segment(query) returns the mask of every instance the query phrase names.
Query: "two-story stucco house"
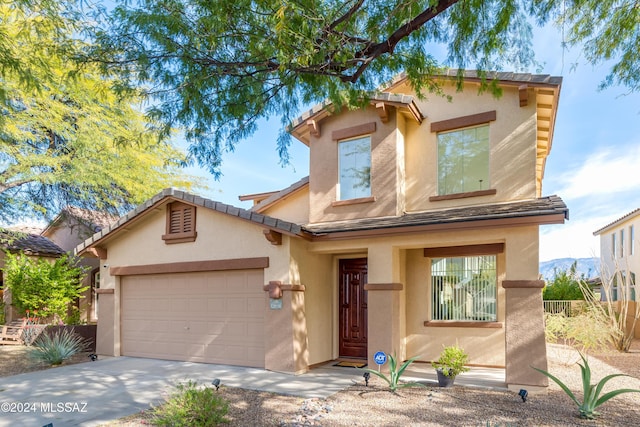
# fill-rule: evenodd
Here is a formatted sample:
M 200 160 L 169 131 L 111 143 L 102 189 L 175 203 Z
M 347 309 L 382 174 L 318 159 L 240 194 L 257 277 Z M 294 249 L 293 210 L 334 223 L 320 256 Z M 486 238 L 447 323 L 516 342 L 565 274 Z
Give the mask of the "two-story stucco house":
M 398 79 L 363 109 L 333 113 L 323 104 L 300 116 L 290 127 L 291 135 L 310 148 L 310 176 L 279 192 L 246 195 L 241 199 L 255 201 L 250 211 L 171 189 L 163 191 L 78 247 L 78 253 L 99 257 L 103 267 L 99 292 L 98 353 L 253 366 L 281 372 L 301 373 L 316 365 L 340 358 L 371 360 L 376 351 L 395 353 L 402 359 L 417 356 L 424 362 L 436 359 L 443 346 L 457 343 L 470 354 L 470 364 L 505 368 L 508 386 L 547 386 L 547 380 L 529 367 L 546 367 L 541 289 L 544 283 L 538 279 L 539 225 L 562 223 L 569 212 L 560 197 L 542 197 L 542 178 L 552 139 L 562 78 L 541 75 L 497 73 L 503 97 L 478 92 L 479 79 L 468 71 L 462 93 L 443 75 L 444 91 L 453 101 L 436 95 L 419 101 L 403 77 Z
M 611 282 L 610 298 L 615 301 L 625 298 L 632 301 L 636 301 L 636 274 L 640 272 L 640 254 L 638 250 L 638 237 L 636 233 L 640 228 L 640 208 L 632 211 L 594 232 L 600 239 L 601 277 L 603 284 Z

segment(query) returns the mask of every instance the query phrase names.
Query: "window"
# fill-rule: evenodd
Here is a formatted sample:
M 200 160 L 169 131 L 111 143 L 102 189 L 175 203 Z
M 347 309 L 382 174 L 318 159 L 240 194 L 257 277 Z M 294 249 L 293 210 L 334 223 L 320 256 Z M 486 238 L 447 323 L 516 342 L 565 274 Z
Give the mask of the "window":
M 613 258 L 617 257 L 616 256 L 617 247 L 616 238 L 616 233 L 614 232 L 611 236 L 611 253 Z
M 634 233 L 634 227 L 632 224 L 629 228 L 629 255 L 633 255 L 635 251 L 634 249 L 635 244 L 634 242 L 635 238 Z
M 438 194 L 443 195 L 470 192 L 489 189 L 489 125 L 475 127 L 459 130 L 438 133 Z
M 624 243 L 625 245 L 624 238 L 624 229 L 621 229 L 620 232 L 620 248 L 619 255 L 620 257 L 624 257 Z
M 431 269 L 431 296 L 431 320 L 484 321 L 497 321 L 496 300 L 497 288 L 496 255 L 479 256 L 444 258 L 432 258 Z
M 174 202 L 167 205 L 166 234 L 161 237 L 167 244 L 189 242 L 194 242 L 197 236 L 196 229 L 196 208 L 194 206 L 179 202 Z
M 371 170 L 371 150 L 370 137 L 366 136 L 339 142 L 338 146 L 339 156 L 339 200 L 346 200 L 367 197 L 371 196 L 370 180 Z

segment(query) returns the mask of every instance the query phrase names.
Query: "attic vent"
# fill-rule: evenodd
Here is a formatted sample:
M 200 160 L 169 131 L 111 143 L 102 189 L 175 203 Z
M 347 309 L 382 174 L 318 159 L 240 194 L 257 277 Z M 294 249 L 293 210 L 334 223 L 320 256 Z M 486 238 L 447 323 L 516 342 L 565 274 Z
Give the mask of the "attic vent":
M 197 236 L 195 227 L 196 223 L 196 208 L 194 206 L 179 202 L 173 202 L 167 206 L 167 219 L 166 234 L 161 237 L 168 244 L 188 242 L 194 242 Z

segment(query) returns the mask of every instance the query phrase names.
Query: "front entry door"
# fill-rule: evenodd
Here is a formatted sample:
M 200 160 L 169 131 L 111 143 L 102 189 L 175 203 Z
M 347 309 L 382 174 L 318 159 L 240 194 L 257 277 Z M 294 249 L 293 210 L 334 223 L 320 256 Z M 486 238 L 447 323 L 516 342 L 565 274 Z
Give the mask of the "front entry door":
M 359 258 L 357 259 L 344 259 L 339 261 L 339 327 L 340 331 L 339 344 L 339 357 L 367 358 L 367 293 L 363 287 L 367 282 L 367 258 Z

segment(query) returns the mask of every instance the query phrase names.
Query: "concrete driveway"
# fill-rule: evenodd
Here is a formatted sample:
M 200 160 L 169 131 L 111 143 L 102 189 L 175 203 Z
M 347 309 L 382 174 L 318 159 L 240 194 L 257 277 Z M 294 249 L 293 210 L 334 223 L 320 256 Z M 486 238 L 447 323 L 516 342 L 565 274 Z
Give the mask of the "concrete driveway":
M 7 377 L 0 378 L 0 427 L 11 426 L 31 426 L 38 427 L 51 424 L 55 427 L 78 426 L 94 426 L 147 409 L 153 404 L 159 404 L 176 383 L 190 380 L 209 385 L 214 378 L 219 378 L 223 385 L 287 394 L 308 398 L 315 397 L 326 397 L 347 387 L 355 381 L 362 381 L 361 372 L 350 368 L 320 368 L 299 376 L 288 375 L 250 368 L 125 357 L 117 357 Z

